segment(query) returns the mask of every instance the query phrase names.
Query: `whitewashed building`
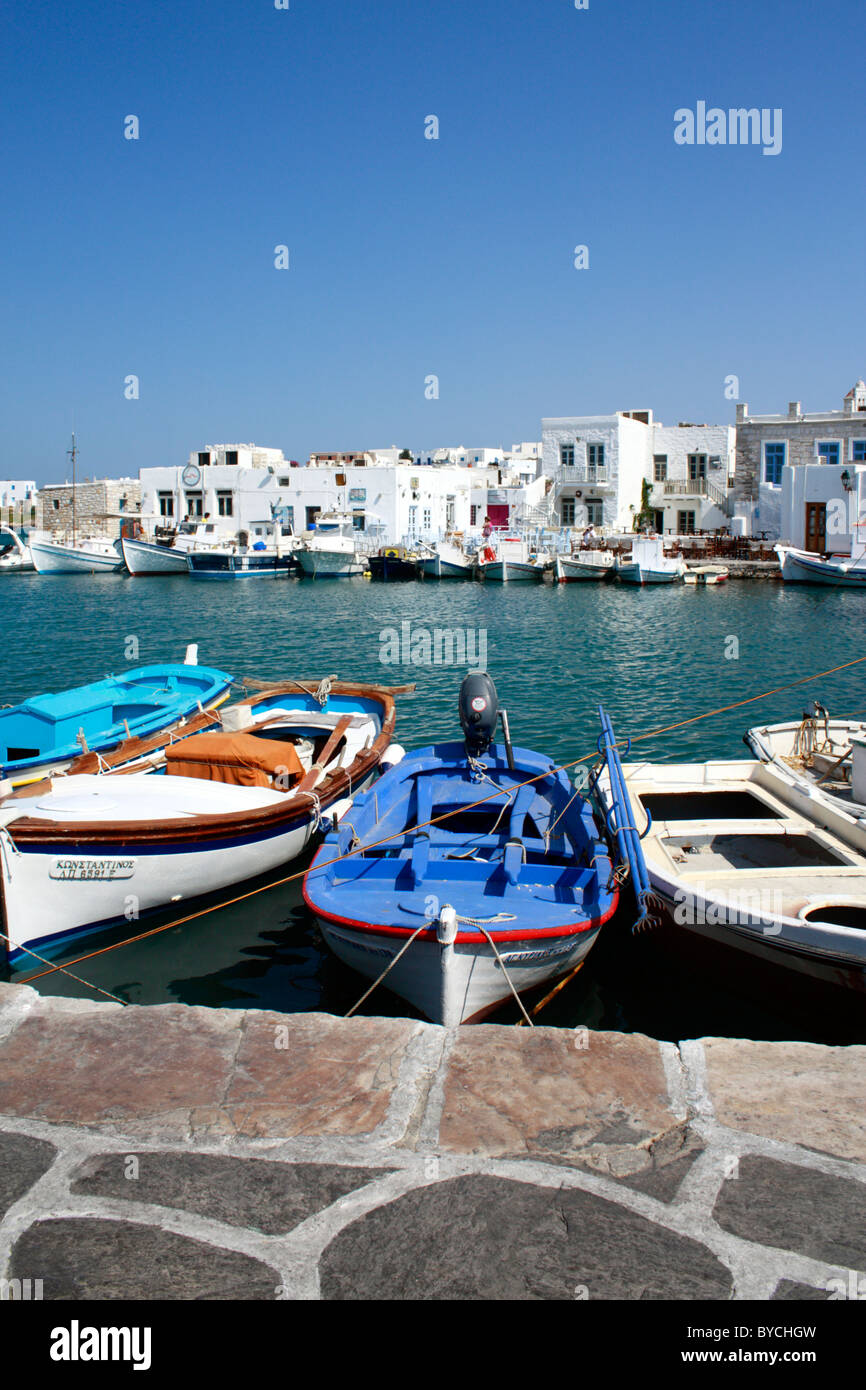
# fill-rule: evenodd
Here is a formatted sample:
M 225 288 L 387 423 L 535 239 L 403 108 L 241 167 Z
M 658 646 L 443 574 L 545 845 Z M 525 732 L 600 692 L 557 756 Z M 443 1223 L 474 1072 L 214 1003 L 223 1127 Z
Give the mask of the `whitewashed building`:
M 582 528 L 590 525 L 610 531 L 630 532 L 642 510 L 652 514 L 652 527 L 660 533 L 680 535 L 721 528 L 729 522 L 727 510 L 732 484 L 736 431 L 732 426 L 683 423 L 665 427 L 648 409 L 617 412 L 613 415 L 547 418 L 542 421 L 544 473 L 554 481 L 552 515 L 559 526 Z
M 851 494 L 842 482 L 843 474 L 859 473 L 858 465 L 866 464 L 866 384 L 860 379 L 844 397 L 841 409 L 804 413 L 800 401 L 791 401 L 786 414 L 750 416 L 747 403 L 737 405 L 736 492 L 735 524 L 744 535 L 761 534 L 812 550 L 823 551 L 827 540 L 827 504 L 832 500 L 849 505 Z
M 35 503 L 36 495 L 38 490 L 36 482 L 32 480 L 2 480 L 0 484 L 0 507 L 6 508 Z
M 563 527 L 602 527 L 609 530 L 631 531 L 635 512 L 640 512 L 643 480 L 651 477 L 653 444 L 651 411 L 590 416 L 546 418 L 542 420 L 543 473 L 553 480 L 551 521 Z
M 655 421 L 652 425 L 652 464 L 650 504 L 655 514 L 654 529 L 661 534 L 685 535 L 722 528 L 729 524 L 727 505 L 732 492 L 736 449 L 736 430 L 734 426 L 681 423 L 675 426 L 667 426 Z

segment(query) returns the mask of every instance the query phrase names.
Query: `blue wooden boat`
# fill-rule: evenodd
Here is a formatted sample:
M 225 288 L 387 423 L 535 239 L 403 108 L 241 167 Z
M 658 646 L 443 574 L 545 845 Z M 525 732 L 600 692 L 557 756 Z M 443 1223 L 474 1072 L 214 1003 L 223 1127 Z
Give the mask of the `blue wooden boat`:
M 491 743 L 499 715 L 495 688 L 489 676 L 477 673 L 467 677 L 461 690 L 461 717 L 466 741 L 436 744 L 408 755 L 358 798 L 324 842 L 304 879 L 304 895 L 332 952 L 359 973 L 390 988 L 433 1021 L 448 1026 L 477 1021 L 508 998 L 573 970 L 586 956 L 616 907 L 619 896 L 608 849 L 597 828 L 591 803 L 545 755 L 511 746 L 505 716 L 503 745 Z
M 0 713 L 0 776 L 16 786 L 64 769 L 84 752 L 103 753 L 131 737 L 142 737 L 164 729 L 198 710 L 218 704 L 227 696 L 233 677 L 222 671 L 197 665 L 191 660 L 184 663 L 147 665 L 66 692 L 41 694 Z

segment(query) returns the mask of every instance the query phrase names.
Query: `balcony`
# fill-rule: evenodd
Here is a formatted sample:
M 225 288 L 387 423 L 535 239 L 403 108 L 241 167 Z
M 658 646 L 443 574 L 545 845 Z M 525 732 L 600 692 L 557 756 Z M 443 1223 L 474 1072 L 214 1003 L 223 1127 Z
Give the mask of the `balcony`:
M 609 474 L 607 467 L 592 467 L 586 464 L 571 466 L 560 466 L 557 477 L 560 485 L 572 485 L 577 484 L 591 486 L 605 486 L 613 483 L 614 479 Z
M 727 492 L 724 486 L 704 477 L 688 478 L 671 479 L 655 482 L 653 486 L 653 499 L 668 498 L 706 498 L 716 505 L 722 506 L 726 500 Z

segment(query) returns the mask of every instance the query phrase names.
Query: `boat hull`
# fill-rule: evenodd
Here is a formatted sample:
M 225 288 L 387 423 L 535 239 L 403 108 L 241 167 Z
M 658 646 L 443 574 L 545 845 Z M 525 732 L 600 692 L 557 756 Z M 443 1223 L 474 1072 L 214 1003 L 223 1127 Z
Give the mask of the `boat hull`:
M 149 542 L 122 538 L 123 557 L 130 574 L 136 576 L 162 574 L 188 574 L 187 552 Z
M 429 577 L 444 579 L 472 579 L 474 575 L 474 566 L 470 564 L 463 564 L 445 560 L 439 555 L 432 557 L 422 557 L 417 565 L 421 573 Z
M 293 556 L 289 554 L 281 556 L 251 553 L 243 555 L 210 554 L 206 553 L 191 553 L 185 558 L 190 577 L 196 580 L 225 581 L 286 578 L 293 566 Z
M 392 968 L 384 984 L 433 1022 L 449 1027 L 476 1021 L 513 996 L 490 946 L 486 943 L 443 946 L 435 940 L 418 939 Z M 599 934 L 600 925 L 571 937 L 540 940 L 530 936 L 498 944 L 499 954 L 519 995 L 569 972 L 585 959 Z M 368 979 L 375 980 L 394 959 L 404 940 L 315 914 L 326 943 L 342 962 Z
M 844 567 L 846 562 L 827 560 L 813 553 L 777 546 L 776 550 L 780 559 L 782 580 L 787 582 L 862 589 L 866 591 L 866 565 Z
M 113 556 L 96 552 L 87 552 L 80 549 L 47 542 L 30 541 L 30 549 L 34 567 L 39 574 L 98 573 L 115 573 L 124 567 L 123 557 L 115 552 Z
M 479 565 L 479 576 L 483 581 L 497 583 L 532 582 L 539 582 L 543 580 L 544 571 L 543 567 L 527 562 L 506 560 L 502 561 L 492 561 Z
M 305 549 L 296 553 L 302 575 L 312 578 L 347 578 L 362 575 L 365 569 L 365 563 L 358 559 L 355 554 L 321 549 Z
M 613 577 L 615 564 L 599 564 L 593 563 L 589 560 L 580 560 L 573 556 L 568 558 L 562 557 L 557 557 L 556 564 L 556 581 L 562 583 L 585 581 L 604 581 Z
M 680 577 L 679 570 L 656 570 L 650 569 L 637 563 L 627 562 L 618 564 L 616 572 L 616 577 L 620 582 L 633 585 L 667 584 L 676 582 Z

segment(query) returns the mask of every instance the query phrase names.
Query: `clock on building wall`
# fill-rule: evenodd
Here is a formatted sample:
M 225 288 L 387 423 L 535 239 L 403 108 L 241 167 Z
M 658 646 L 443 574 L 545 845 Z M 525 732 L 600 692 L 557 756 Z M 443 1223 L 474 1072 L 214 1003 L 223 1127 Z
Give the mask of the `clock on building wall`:
M 182 475 L 182 481 L 184 486 L 192 488 L 199 485 L 201 478 L 201 474 L 200 470 L 196 465 L 188 464 L 184 469 Z

